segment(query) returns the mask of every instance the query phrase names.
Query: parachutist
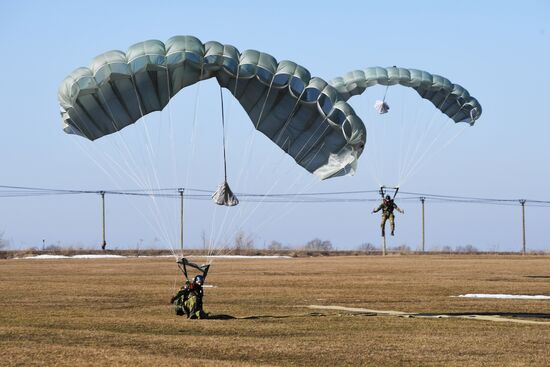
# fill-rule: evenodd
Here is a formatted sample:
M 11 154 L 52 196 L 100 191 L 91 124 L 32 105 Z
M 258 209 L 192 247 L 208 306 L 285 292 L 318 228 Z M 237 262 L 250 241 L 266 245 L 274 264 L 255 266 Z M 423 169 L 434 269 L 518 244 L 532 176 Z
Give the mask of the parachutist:
M 393 213 L 394 209 L 395 209 L 402 214 L 405 212 L 397 206 L 392 198 L 388 195 L 386 195 L 383 200 L 379 207 L 375 208 L 371 213 L 375 213 L 382 210 L 381 233 L 383 238 L 385 235 L 385 225 L 388 218 L 390 222 L 391 232 L 392 237 L 394 235 L 395 227 L 395 217 Z
M 207 318 L 207 313 L 204 312 L 203 307 L 203 286 L 205 278 L 203 275 L 196 275 L 191 283 L 187 280 L 175 296 L 171 298 L 171 303 L 175 303 L 175 310 L 177 315 L 180 316 L 186 315 L 190 319 L 203 319 Z
M 190 262 L 184 257 L 183 257 L 176 262 L 185 276 L 185 282 L 176 295 L 171 298 L 170 303 L 175 303 L 175 311 L 178 316 L 186 315 L 190 319 L 204 319 L 208 316 L 203 309 L 203 285 L 209 269 L 210 264 L 200 265 Z M 202 275 L 196 275 L 191 283 L 189 280 L 187 270 L 187 265 L 202 272 Z

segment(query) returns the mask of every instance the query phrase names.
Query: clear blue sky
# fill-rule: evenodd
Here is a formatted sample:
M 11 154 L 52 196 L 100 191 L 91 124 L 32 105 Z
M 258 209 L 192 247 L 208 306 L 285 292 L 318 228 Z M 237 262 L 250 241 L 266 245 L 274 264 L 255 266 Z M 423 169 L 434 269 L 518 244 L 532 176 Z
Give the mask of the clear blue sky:
M 483 105 L 483 114 L 477 124 L 460 134 L 449 146 L 434 152 L 402 187 L 402 191 L 499 198 L 520 198 L 550 200 L 550 123 L 548 114 L 550 75 L 550 3 L 546 1 L 466 1 L 456 2 L 432 1 L 361 1 L 315 2 L 280 1 L 261 4 L 240 1 L 227 3 L 166 1 L 156 3 L 141 1 L 48 2 L 34 1 L 4 2 L 0 3 L 0 39 L 3 51 L 0 59 L 1 157 L 0 185 L 85 189 L 140 188 L 126 173 L 121 174 L 108 157 L 120 160 L 120 143 L 109 137 L 95 145 L 61 131 L 57 93 L 59 82 L 76 67 L 87 65 L 94 56 L 112 49 L 126 50 L 129 45 L 148 39 L 166 40 L 175 35 L 194 35 L 204 42 L 214 40 L 236 46 L 240 50 L 257 49 L 278 58 L 295 61 L 326 80 L 369 66 L 400 66 L 421 69 L 444 76 L 468 89 Z M 370 214 L 375 203 L 300 204 L 296 205 L 245 203 L 232 212 L 205 201 L 186 202 L 186 244 L 199 247 L 203 230 L 206 236 L 227 241 L 239 228 L 253 235 L 258 246 L 276 240 L 295 247 L 315 237 L 331 240 L 338 249 L 353 248 L 364 242 L 379 243 L 379 216 Z M 373 178 L 375 146 L 381 151 L 400 149 L 398 141 L 374 133 L 372 101 L 355 96 L 350 102 L 367 125 L 369 138 L 356 175 L 320 182 L 295 165 L 261 135 L 254 132 L 237 102 L 228 102 L 229 181 L 235 192 L 301 192 L 373 190 L 380 185 Z M 182 91 L 167 110 L 146 120 L 161 157 L 158 162 L 137 164 L 145 169 L 155 165 L 161 187 L 187 186 L 213 190 L 222 179 L 218 89 L 212 80 Z M 100 203 L 97 195 L 0 198 L 0 230 L 14 247 L 40 246 L 44 238 L 48 244 L 95 246 L 100 240 Z M 521 215 L 520 206 L 427 203 L 427 247 L 471 245 L 487 250 L 515 250 L 521 247 Z M 162 246 L 166 240 L 177 241 L 177 202 L 173 200 L 119 197 L 107 197 L 108 241 L 113 247 Z M 406 214 L 398 217 L 398 231 L 390 246 L 406 244 L 415 249 L 420 242 L 420 204 L 402 201 Z M 529 248 L 550 250 L 546 229 L 550 223 L 550 208 L 527 207 L 527 240 Z M 174 122 L 178 134 L 173 149 L 165 127 Z M 128 137 L 135 158 L 142 159 L 139 141 Z M 389 94 L 390 105 L 397 111 L 399 94 Z M 196 130 L 192 128 L 197 94 Z M 387 168 L 396 164 L 393 158 L 384 162 Z M 380 88 L 368 99 L 384 93 Z M 162 225 L 171 233 L 163 237 Z

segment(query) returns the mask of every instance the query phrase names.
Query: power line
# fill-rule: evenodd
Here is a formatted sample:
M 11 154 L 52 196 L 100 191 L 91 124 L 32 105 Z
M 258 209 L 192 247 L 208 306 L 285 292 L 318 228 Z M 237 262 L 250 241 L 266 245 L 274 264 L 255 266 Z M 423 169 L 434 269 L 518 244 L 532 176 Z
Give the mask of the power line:
M 378 196 L 379 190 L 356 190 L 352 191 L 319 192 L 309 193 L 273 193 L 269 194 L 249 193 L 235 193 L 245 202 L 292 203 L 351 203 L 376 202 L 380 200 Z M 180 198 L 180 188 L 136 189 L 114 190 L 84 190 L 43 188 L 5 185 L 0 185 L 0 197 L 24 197 L 39 196 L 101 194 L 133 196 L 142 197 L 175 198 Z M 435 203 L 456 203 L 502 205 L 508 206 L 513 205 L 520 205 L 523 200 L 526 205 L 540 207 L 550 207 L 550 201 L 546 200 L 524 199 L 510 199 L 448 195 L 411 192 L 400 192 L 400 201 L 418 201 L 422 199 Z M 212 194 L 211 190 L 195 188 L 185 188 L 184 198 L 195 200 L 209 200 Z M 372 194 L 376 194 L 376 197 L 365 197 Z

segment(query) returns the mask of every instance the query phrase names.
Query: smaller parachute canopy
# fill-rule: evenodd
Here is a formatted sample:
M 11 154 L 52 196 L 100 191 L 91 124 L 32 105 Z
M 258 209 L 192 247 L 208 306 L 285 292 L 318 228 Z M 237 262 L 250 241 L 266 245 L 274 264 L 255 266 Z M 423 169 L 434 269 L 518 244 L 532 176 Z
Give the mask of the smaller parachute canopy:
M 361 94 L 370 87 L 377 85 L 387 86 L 399 85 L 412 88 L 423 98 L 431 102 L 436 108 L 456 122 L 465 122 L 471 125 L 481 116 L 482 108 L 477 99 L 471 96 L 467 90 L 461 86 L 453 83 L 444 77 L 426 72 L 421 70 L 404 68 L 393 66 L 388 68 L 378 67 L 369 67 L 365 69 L 350 72 L 329 82 L 338 92 L 341 98 L 345 101 L 349 100 L 352 96 Z

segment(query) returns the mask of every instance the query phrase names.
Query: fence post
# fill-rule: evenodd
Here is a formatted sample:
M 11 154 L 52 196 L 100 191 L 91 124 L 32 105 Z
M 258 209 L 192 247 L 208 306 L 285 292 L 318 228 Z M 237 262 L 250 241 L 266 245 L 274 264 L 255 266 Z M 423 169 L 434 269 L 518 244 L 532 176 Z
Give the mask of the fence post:
M 105 217 L 105 191 L 100 191 L 101 198 L 102 204 L 102 244 L 101 246 L 104 251 L 106 248 L 107 243 L 106 242 Z
M 180 242 L 181 256 L 183 256 L 183 252 L 184 226 L 184 199 L 183 195 L 184 193 L 184 189 L 179 187 L 178 191 L 180 196 Z
M 422 217 L 422 222 L 421 220 L 422 226 L 422 253 L 426 252 L 425 251 L 425 197 L 420 197 L 420 199 L 422 207 L 422 213 L 421 211 Z
M 525 216 L 525 206 L 526 200 L 524 199 L 519 200 L 520 203 L 522 208 L 522 255 L 526 256 L 526 235 Z

